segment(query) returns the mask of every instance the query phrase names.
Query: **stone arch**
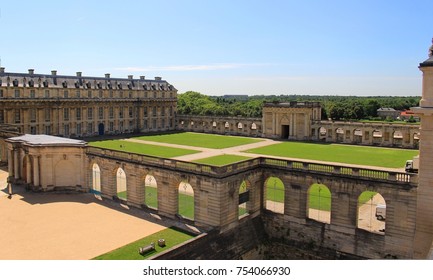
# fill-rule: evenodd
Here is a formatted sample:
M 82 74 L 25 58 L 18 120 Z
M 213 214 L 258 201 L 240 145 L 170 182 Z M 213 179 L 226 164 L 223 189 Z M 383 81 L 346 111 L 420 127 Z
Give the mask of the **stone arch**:
M 392 137 L 392 141 L 393 145 L 402 146 L 403 144 L 403 135 L 402 131 L 398 130 L 395 130 L 393 133 Z
M 158 209 L 158 186 L 156 178 L 150 173 L 144 177 L 144 204 L 148 207 L 156 209 Z
M 265 192 L 264 190 L 265 197 L 264 202 L 265 200 L 265 208 L 273 212 L 278 213 L 284 214 L 285 191 L 285 185 L 280 178 L 271 176 L 265 180 Z
M 315 183 L 310 186 L 308 190 L 307 207 L 307 218 L 315 220 L 324 223 L 330 224 L 331 216 L 331 205 L 332 195 L 328 187 L 326 185 Z
M 373 129 L 372 136 L 373 140 L 373 144 L 381 144 L 383 136 L 383 134 L 381 130 L 379 130 L 375 129 L 374 131 Z
M 238 217 L 240 219 L 249 214 L 249 208 L 248 210 L 249 202 L 249 195 L 251 187 L 251 185 L 248 180 L 243 180 L 239 186 L 238 190 L 239 192 Z
M 416 148 L 420 147 L 419 146 L 420 133 L 419 132 L 415 132 L 413 135 L 413 146 Z
M 229 122 L 226 121 L 224 125 L 225 128 L 230 128 L 230 126 Z
M 335 131 L 336 138 L 336 142 L 343 142 L 344 140 L 344 129 L 340 127 L 338 127 Z
M 121 168 L 123 167 L 118 167 L 116 170 L 115 176 L 116 188 L 116 193 L 117 197 L 123 200 L 127 200 L 127 180 L 125 171 Z
M 237 125 L 238 130 L 239 129 L 243 129 L 243 125 L 240 121 Z
M 353 142 L 356 143 L 362 143 L 362 141 L 363 131 L 361 129 L 357 128 L 353 130 Z
M 365 191 L 360 194 L 358 198 L 357 213 L 357 228 L 365 230 L 374 233 L 381 234 L 385 234 L 386 205 L 385 200 L 381 194 L 373 191 Z
M 92 180 L 90 192 L 97 194 L 101 194 L 101 171 L 99 166 L 97 163 L 93 163 L 91 168 L 92 176 L 91 175 Z
M 212 127 L 217 127 L 217 124 L 214 120 L 212 123 Z
M 257 128 L 256 122 L 255 124 L 254 121 L 251 125 L 251 129 L 254 130 L 258 129 Z
M 327 137 L 327 129 L 324 127 L 320 127 L 318 130 L 318 138 L 319 140 L 323 140 L 325 141 Z
M 189 219 L 194 220 L 195 209 L 194 196 L 194 191 L 192 186 L 186 181 L 182 181 L 178 186 L 178 215 Z

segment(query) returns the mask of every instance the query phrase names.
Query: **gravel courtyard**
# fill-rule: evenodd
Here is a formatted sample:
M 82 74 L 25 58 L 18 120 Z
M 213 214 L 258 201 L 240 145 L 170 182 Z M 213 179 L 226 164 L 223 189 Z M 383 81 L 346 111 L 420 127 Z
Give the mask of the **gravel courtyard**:
M 15 194 L 10 199 L 6 193 L 4 177 L 6 172 L 0 170 L 0 235 L 2 239 L 2 245 L 0 249 L 0 260 L 84 260 L 92 258 L 166 228 L 162 222 L 148 214 L 132 209 L 125 209 L 121 206 L 109 201 L 102 201 L 91 194 L 75 194 L 37 193 L 27 192 L 23 189 L 17 189 Z

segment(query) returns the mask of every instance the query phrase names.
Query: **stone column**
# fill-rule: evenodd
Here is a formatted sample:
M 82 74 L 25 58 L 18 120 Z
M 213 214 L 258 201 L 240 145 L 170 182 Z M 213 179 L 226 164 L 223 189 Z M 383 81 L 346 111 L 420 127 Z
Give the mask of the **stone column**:
M 421 259 L 432 258 L 433 254 L 432 248 L 433 234 L 433 209 L 432 205 L 433 197 L 433 168 L 433 82 L 433 45 L 430 49 L 429 58 L 420 64 L 419 68 L 423 73 L 422 96 L 420 103 L 420 107 L 411 108 L 421 119 L 420 131 L 419 156 L 419 181 L 417 191 L 417 208 L 414 243 L 414 258 Z
M 13 151 L 14 157 L 13 155 L 14 167 L 14 177 L 17 181 L 20 177 L 19 166 L 19 159 L 18 150 L 14 149 Z
M 14 151 L 12 150 L 8 150 L 8 168 L 9 176 L 12 177 L 14 176 L 14 162 L 15 158 L 14 157 Z
M 39 161 L 39 156 L 34 156 L 33 159 L 33 172 L 34 186 L 37 187 L 40 185 L 40 178 Z
M 26 182 L 27 184 L 31 184 L 32 180 L 31 172 L 32 170 L 31 165 L 32 167 L 30 156 L 28 156 L 25 158 L 26 162 Z

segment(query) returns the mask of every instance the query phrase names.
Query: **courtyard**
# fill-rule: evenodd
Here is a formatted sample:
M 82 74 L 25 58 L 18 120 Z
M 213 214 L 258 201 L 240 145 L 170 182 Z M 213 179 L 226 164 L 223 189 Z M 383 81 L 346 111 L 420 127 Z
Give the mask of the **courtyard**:
M 8 198 L 5 180 L 7 172 L 0 170 L 1 185 L 0 190 L 0 231 L 3 241 L 0 253 L 0 260 L 85 260 L 90 259 L 162 230 L 173 225 L 165 222 L 160 218 L 135 209 L 126 209 L 121 206 L 110 201 L 103 201 L 88 193 L 38 193 L 28 192 L 21 188 L 15 188 L 12 197 Z

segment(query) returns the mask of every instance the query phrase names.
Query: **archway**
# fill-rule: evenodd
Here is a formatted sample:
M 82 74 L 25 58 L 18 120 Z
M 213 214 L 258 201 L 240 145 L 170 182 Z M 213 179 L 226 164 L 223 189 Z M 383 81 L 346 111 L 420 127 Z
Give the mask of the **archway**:
M 248 184 L 246 180 L 243 180 L 239 188 L 239 194 L 238 211 L 238 215 L 239 219 L 245 216 L 246 215 L 248 215 L 248 207 L 247 203 L 249 200 L 249 189 Z
M 372 134 L 373 140 L 373 144 L 381 144 L 383 135 L 382 132 L 383 131 L 378 130 L 374 130 Z
M 157 184 L 155 177 L 151 175 L 146 175 L 145 180 L 145 185 L 144 189 L 145 195 L 145 200 L 144 202 L 147 207 L 158 209 L 158 205 Z
M 98 128 L 98 134 L 100 135 L 104 135 L 104 124 L 103 123 L 99 123 Z
M 324 127 L 320 127 L 318 132 L 318 136 L 319 140 L 323 140 L 325 141 L 327 137 L 327 129 Z
M 239 129 L 243 129 L 243 125 L 240 121 L 237 125 L 238 130 Z
M 126 175 L 123 169 L 119 167 L 116 172 L 116 189 L 117 197 L 124 200 L 127 200 L 127 194 Z
M 363 133 L 361 129 L 355 129 L 353 132 L 353 142 L 356 143 L 362 143 L 362 137 Z
M 393 145 L 400 146 L 403 144 L 403 134 L 402 132 L 397 130 L 393 132 L 393 140 L 392 138 Z
M 194 220 L 194 206 L 195 208 L 194 201 L 194 191 L 191 185 L 187 182 L 181 182 L 178 187 L 178 214 L 183 217 L 193 220 Z
M 336 142 L 343 142 L 344 140 L 344 130 L 342 128 L 338 128 L 335 130 L 336 136 Z
M 100 173 L 100 169 L 98 164 L 94 163 L 92 167 L 92 187 L 90 191 L 91 192 L 99 195 L 100 193 L 101 195 L 101 182 Z
M 358 198 L 358 212 L 357 227 L 364 230 L 371 232 L 381 234 L 385 234 L 386 206 L 384 198 L 379 193 L 371 191 L 363 191 Z
M 278 178 L 276 177 L 269 177 L 265 182 L 265 208 L 273 212 L 278 213 L 284 214 L 284 210 L 285 190 L 283 182 Z
M 326 223 L 330 224 L 331 212 L 331 193 L 329 189 L 325 185 L 316 183 L 311 185 L 308 191 L 308 203 L 307 208 L 308 214 L 308 218 L 316 220 L 320 222 Z

